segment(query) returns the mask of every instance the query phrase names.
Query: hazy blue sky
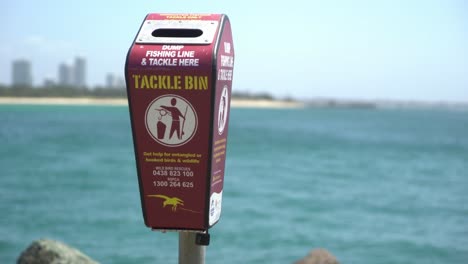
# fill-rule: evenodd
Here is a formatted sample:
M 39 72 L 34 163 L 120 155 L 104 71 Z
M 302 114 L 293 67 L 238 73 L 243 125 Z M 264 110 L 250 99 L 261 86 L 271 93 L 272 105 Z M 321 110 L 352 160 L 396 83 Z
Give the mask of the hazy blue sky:
M 145 15 L 152 12 L 191 13 L 226 13 L 232 22 L 236 56 L 234 76 L 234 89 L 238 91 L 266 91 L 278 96 L 292 96 L 298 98 L 326 97 L 343 98 L 468 101 L 468 2 L 463 0 L 407 0 L 379 1 L 375 0 L 335 1 L 331 0 L 315 1 L 220 1 L 189 0 L 131 1 L 99 1 L 16 0 L 0 2 L 0 32 L 2 39 L 0 43 L 0 83 L 11 84 L 11 61 L 20 57 L 32 60 L 34 84 L 42 84 L 45 77 L 57 78 L 57 65 L 62 62 L 71 62 L 77 54 L 87 57 L 88 67 L 87 83 L 92 86 L 104 83 L 105 74 L 109 72 L 123 75 L 124 64 L 127 51 Z

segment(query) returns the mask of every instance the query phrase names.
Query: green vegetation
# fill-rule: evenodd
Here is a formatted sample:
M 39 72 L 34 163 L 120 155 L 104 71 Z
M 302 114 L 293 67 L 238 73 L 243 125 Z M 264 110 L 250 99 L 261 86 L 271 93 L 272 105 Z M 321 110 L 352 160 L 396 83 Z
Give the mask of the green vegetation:
M 249 92 L 233 92 L 232 95 L 233 98 L 242 99 L 248 99 L 267 100 L 275 100 L 275 98 L 271 95 L 267 93 L 258 93 L 254 94 Z

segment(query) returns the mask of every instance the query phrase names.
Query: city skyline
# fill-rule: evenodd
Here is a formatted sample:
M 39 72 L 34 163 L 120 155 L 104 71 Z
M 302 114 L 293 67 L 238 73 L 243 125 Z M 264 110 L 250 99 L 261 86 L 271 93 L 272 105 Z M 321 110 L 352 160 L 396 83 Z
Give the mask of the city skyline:
M 80 88 L 86 87 L 86 59 L 82 57 L 75 57 L 74 64 L 60 63 L 58 67 L 58 80 L 57 84 L 64 86 L 70 86 Z
M 76 88 L 86 88 L 99 87 L 103 86 L 109 88 L 125 88 L 125 81 L 123 77 L 119 77 L 117 74 L 108 72 L 104 77 L 102 85 L 89 86 L 86 79 L 87 71 L 87 67 L 86 58 L 77 56 L 72 64 L 64 62 L 59 63 L 57 67 L 57 74 L 56 79 L 49 77 L 44 77 L 41 84 L 34 83 L 34 69 L 30 60 L 22 58 L 13 60 L 11 63 L 11 79 L 10 86 L 14 87 L 17 86 L 39 87 L 60 86 Z

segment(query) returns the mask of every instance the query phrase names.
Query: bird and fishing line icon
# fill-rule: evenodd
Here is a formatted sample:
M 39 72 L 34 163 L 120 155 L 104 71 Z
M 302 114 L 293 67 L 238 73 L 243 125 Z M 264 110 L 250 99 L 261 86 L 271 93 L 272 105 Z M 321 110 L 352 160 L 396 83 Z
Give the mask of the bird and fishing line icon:
M 218 131 L 219 135 L 222 135 L 224 131 L 227 121 L 228 110 L 229 106 L 228 107 L 229 100 L 228 87 L 225 85 L 223 88 L 220 98 L 220 100 L 218 110 Z
M 184 205 L 185 205 L 183 200 L 177 197 L 171 197 L 164 195 L 160 194 L 157 194 L 153 195 L 147 195 L 147 197 L 154 198 L 158 198 L 163 199 L 162 206 L 164 208 L 166 208 L 166 206 L 170 206 L 170 210 L 173 212 L 177 212 L 177 210 L 180 210 L 195 213 L 201 213 L 196 211 L 185 208 L 184 209 Z
M 198 125 L 198 120 L 196 112 L 192 105 L 183 97 L 176 95 L 165 95 L 157 98 L 150 103 L 146 111 L 145 121 L 147 129 L 152 138 L 163 145 L 173 147 L 182 145 L 191 140 L 195 133 Z

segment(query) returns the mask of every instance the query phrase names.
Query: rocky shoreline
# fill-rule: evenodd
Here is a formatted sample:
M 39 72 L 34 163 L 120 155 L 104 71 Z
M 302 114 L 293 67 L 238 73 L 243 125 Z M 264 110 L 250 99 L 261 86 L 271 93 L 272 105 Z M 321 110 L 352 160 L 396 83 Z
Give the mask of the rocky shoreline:
M 98 262 L 92 259 L 77 249 L 58 241 L 47 239 L 39 239 L 41 240 L 34 241 L 24 250 L 18 258 L 17 264 L 98 264 Z
M 41 239 L 32 242 L 21 254 L 18 258 L 17 264 L 97 264 L 99 263 L 80 251 L 62 242 L 48 239 Z M 331 253 L 324 249 L 315 249 L 302 259 L 298 260 L 293 264 L 339 264 L 338 260 Z

